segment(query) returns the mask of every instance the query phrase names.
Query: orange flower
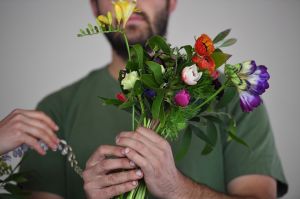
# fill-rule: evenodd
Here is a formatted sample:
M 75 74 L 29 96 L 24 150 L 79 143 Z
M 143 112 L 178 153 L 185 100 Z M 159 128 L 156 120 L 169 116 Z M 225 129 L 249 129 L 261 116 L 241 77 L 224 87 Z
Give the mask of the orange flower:
M 196 41 L 195 46 L 195 50 L 199 55 L 204 56 L 210 56 L 214 51 L 215 50 L 213 42 L 209 36 L 205 34 L 202 34 Z
M 192 59 L 192 60 L 200 69 L 201 70 L 214 70 L 215 68 L 215 63 L 213 59 L 211 57 L 207 56 L 202 56 L 194 55 Z

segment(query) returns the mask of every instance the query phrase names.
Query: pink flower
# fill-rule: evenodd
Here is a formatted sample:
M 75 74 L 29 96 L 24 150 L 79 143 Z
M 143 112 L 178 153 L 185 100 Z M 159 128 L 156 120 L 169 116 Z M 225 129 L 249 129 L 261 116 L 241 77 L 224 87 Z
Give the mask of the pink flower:
M 182 81 L 183 81 L 188 85 L 196 85 L 197 83 L 200 79 L 202 75 L 202 72 L 198 72 L 197 66 L 193 65 L 194 66 L 186 67 L 182 70 Z
M 190 95 L 188 91 L 184 89 L 184 90 L 179 91 L 175 96 L 174 98 L 175 102 L 178 106 L 185 107 L 189 104 L 190 99 Z

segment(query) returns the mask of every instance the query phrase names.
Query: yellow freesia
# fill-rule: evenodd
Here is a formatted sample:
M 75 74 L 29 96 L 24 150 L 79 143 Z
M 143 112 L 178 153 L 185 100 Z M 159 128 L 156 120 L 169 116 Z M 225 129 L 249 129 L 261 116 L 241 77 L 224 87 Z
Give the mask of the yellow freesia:
M 101 15 L 97 17 L 98 21 L 99 21 L 103 24 L 108 25 L 112 25 L 112 20 L 113 22 L 112 18 L 112 15 L 110 11 L 109 13 L 108 11 L 107 16 Z
M 122 19 L 123 27 L 124 29 L 125 27 L 127 22 L 130 17 L 133 13 L 133 12 L 137 12 L 136 5 L 137 5 L 136 0 L 118 0 L 113 2 L 115 10 L 116 17 L 118 21 L 118 24 Z

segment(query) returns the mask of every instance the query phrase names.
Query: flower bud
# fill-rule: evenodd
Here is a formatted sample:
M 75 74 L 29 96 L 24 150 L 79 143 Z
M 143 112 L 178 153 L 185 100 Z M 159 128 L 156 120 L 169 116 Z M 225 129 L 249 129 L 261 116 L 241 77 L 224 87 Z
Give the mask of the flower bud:
M 184 89 L 184 90 L 179 91 L 175 96 L 174 99 L 175 102 L 178 106 L 185 107 L 189 104 L 190 99 L 190 95 L 188 91 Z
M 202 75 L 202 72 L 198 72 L 197 66 L 193 65 L 194 66 L 186 67 L 182 70 L 182 81 L 184 82 L 188 85 L 196 85 L 197 83 L 200 79 Z

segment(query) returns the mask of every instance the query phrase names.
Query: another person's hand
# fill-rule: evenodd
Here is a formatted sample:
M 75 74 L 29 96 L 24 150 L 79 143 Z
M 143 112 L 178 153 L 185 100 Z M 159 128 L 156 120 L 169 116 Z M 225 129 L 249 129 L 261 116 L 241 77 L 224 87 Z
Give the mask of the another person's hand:
M 126 147 L 123 152 L 129 159 L 133 161 L 142 169 L 147 187 L 152 194 L 160 198 L 176 198 L 177 190 L 180 189 L 179 185 L 183 180 L 184 178 L 180 172 L 176 168 L 171 148 L 168 142 L 153 131 L 149 129 L 140 127 L 134 132 L 122 132 L 116 139 L 117 145 L 121 146 Z
M 137 186 L 138 180 L 142 178 L 143 174 L 140 170 L 136 169 L 136 165 L 125 156 L 122 152 L 124 149 L 123 147 L 103 145 L 98 148 L 90 158 L 87 162 L 86 167 L 83 173 L 84 187 L 86 194 L 88 199 L 108 199 L 119 195 L 132 190 Z
M 43 113 L 43 112 L 27 110 L 16 109 L 0 122 L 0 155 L 8 152 L 14 149 L 22 144 L 26 144 L 30 147 L 37 151 L 40 155 L 45 155 L 45 152 L 39 144 L 39 139 L 45 143 L 53 149 L 51 150 L 56 150 L 59 143 L 59 140 L 54 132 L 58 130 L 57 125 L 51 120 L 52 119 Z

